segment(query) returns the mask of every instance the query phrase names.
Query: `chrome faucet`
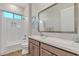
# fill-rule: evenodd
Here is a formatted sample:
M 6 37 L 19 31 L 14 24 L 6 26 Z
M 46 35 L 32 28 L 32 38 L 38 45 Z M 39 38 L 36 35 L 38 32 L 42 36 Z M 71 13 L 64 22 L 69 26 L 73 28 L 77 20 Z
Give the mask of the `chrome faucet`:
M 40 36 L 44 39 L 48 38 L 47 37 L 47 35 L 45 35 L 41 32 L 40 31 Z
M 40 36 L 44 36 L 45 35 L 41 32 L 40 31 Z

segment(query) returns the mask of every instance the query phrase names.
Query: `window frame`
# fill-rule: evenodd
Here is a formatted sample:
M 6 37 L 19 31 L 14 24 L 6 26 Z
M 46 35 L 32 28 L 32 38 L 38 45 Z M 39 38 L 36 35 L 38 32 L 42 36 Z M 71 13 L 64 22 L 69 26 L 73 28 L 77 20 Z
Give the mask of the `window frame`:
M 2 12 L 3 17 L 11 19 L 13 19 L 14 15 L 15 14 L 5 11 Z M 3 13 L 8 13 L 12 14 L 12 18 L 10 17 L 5 17 L 7 16 Z
M 16 21 L 15 15 L 20 16 L 21 16 L 21 19 L 16 19 L 18 20 L 22 20 L 22 15 L 18 14 L 15 14 L 14 12 L 13 17 Z
M 5 11 L 7 10 L 2 10 L 2 15 L 4 11 L 5 12 L 12 13 L 13 15 L 13 20 L 16 20 L 14 17 L 15 14 L 21 16 L 21 19 L 17 19 L 20 20 L 24 19 L 24 15 L 18 14 L 13 12 Z M 7 16 L 6 18 L 8 18 Z

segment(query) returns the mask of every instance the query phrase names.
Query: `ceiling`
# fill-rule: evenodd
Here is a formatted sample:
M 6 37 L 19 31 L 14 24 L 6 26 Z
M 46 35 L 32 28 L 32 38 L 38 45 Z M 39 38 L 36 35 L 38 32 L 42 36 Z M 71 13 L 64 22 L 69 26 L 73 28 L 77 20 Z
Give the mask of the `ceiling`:
M 24 8 L 29 4 L 27 3 L 13 3 L 16 5 L 20 7 Z

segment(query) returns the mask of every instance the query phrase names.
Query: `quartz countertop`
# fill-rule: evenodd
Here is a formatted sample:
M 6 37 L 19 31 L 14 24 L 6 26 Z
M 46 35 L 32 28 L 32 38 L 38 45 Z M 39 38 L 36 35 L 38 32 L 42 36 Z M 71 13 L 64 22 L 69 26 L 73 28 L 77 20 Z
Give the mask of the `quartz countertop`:
M 37 40 L 41 42 L 43 42 L 56 47 L 69 51 L 74 53 L 79 54 L 79 43 L 77 43 L 73 41 L 59 38 L 51 37 L 42 37 L 39 35 L 33 35 L 28 37 L 36 40 Z

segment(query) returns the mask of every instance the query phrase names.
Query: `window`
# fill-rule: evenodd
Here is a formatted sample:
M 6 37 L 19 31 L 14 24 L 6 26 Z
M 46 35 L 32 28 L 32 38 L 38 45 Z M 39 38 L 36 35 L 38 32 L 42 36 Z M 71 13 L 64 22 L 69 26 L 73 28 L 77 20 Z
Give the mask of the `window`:
M 4 11 L 3 13 L 3 17 L 9 18 L 13 19 L 13 13 L 8 12 Z
M 15 20 L 22 20 L 24 16 L 18 14 L 5 11 L 3 11 L 3 17 L 8 18 Z
M 22 18 L 22 16 L 20 15 L 14 14 L 14 19 L 19 20 L 23 19 Z

